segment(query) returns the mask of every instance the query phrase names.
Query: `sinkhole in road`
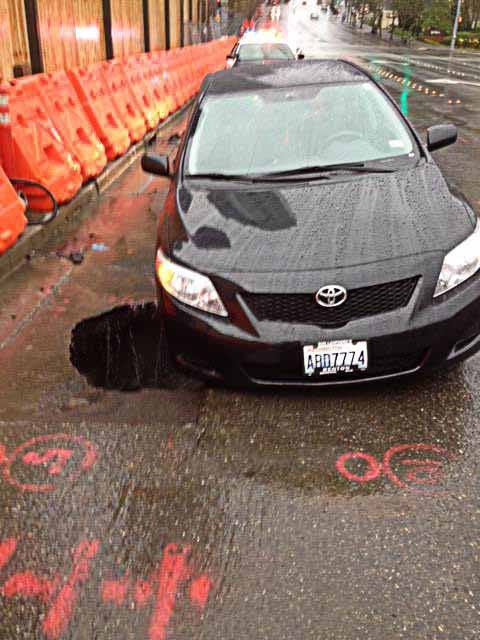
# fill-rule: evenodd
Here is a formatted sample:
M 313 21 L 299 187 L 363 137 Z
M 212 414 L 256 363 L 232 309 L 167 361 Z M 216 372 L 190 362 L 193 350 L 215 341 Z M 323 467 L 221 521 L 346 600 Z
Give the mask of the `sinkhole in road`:
M 179 386 L 183 378 L 175 369 L 170 359 L 163 320 L 156 304 L 151 302 L 139 305 L 125 305 L 114 308 L 100 315 L 82 320 L 72 329 L 70 347 L 70 361 L 92 386 L 123 391 L 134 391 L 144 388 L 171 388 Z

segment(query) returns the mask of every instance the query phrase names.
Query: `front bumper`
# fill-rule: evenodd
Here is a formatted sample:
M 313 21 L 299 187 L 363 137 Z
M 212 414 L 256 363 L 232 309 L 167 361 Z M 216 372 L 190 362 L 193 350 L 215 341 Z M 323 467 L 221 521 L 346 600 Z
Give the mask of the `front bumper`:
M 411 375 L 454 364 L 474 354 L 480 347 L 480 281 L 476 278 L 447 301 L 423 311 L 414 322 L 410 319 L 405 327 L 399 320 L 395 331 L 395 320 L 385 322 L 391 314 L 369 318 L 367 323 L 351 323 L 333 332 L 323 329 L 320 337 L 317 328 L 311 327 L 311 338 L 307 327 L 302 327 L 302 339 L 290 337 L 296 333 L 289 324 L 275 332 L 275 339 L 264 340 L 238 328 L 229 319 L 223 320 L 195 311 L 160 292 L 161 303 L 164 311 L 168 341 L 172 356 L 179 365 L 203 377 L 233 386 L 325 386 L 360 383 Z M 303 372 L 303 346 L 323 340 L 340 339 L 367 339 L 369 354 L 369 368 L 364 372 L 308 377 Z

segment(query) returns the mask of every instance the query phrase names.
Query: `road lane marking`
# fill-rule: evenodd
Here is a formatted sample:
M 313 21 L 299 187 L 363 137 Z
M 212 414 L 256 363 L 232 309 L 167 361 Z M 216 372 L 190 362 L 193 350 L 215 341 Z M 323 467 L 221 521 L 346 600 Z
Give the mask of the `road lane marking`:
M 454 80 L 450 78 L 439 78 L 435 79 L 427 79 L 423 81 L 430 84 L 437 84 L 460 85 L 469 85 L 473 86 L 480 87 L 480 83 L 476 82 L 469 81 L 463 80 Z

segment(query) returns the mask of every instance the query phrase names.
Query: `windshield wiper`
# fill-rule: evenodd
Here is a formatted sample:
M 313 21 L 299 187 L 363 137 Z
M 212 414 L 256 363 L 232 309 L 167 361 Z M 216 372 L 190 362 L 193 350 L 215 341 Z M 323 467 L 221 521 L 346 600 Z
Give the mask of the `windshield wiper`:
M 220 180 L 224 180 L 228 181 L 231 180 L 242 181 L 246 181 L 251 182 L 252 178 L 245 174 L 234 174 L 212 173 L 197 173 L 195 174 L 185 174 L 185 179 L 203 179 Z
M 291 176 L 311 174 L 320 174 L 344 170 L 347 171 L 352 171 L 360 173 L 390 173 L 394 172 L 394 169 L 383 167 L 368 166 L 364 163 L 360 162 L 358 163 L 349 163 L 325 165 L 307 166 L 289 170 L 282 171 L 263 174 L 254 174 L 252 177 L 257 179 L 262 178 L 287 177 Z
M 191 179 L 208 179 L 215 180 L 252 182 L 274 180 L 278 178 L 301 176 L 311 174 L 316 174 L 319 179 L 328 179 L 323 174 L 339 171 L 351 171 L 361 173 L 391 173 L 395 171 L 394 169 L 383 167 L 368 166 L 363 162 L 354 163 L 307 166 L 289 170 L 267 173 L 237 174 L 209 173 L 186 174 L 184 178 Z

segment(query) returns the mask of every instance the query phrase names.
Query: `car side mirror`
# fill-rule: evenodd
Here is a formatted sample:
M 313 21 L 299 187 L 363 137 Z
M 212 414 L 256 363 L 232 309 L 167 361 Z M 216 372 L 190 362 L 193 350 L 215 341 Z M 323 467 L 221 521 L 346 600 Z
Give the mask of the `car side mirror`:
M 145 172 L 160 176 L 169 176 L 170 172 L 169 161 L 168 156 L 164 155 L 160 155 L 151 153 L 147 153 L 142 156 L 141 163 L 142 168 Z
M 450 145 L 457 141 L 458 134 L 457 127 L 452 124 L 443 124 L 441 125 L 437 125 L 430 127 L 427 131 L 427 149 L 431 152 Z
M 306 56 L 302 53 L 298 53 L 297 58 L 299 60 L 303 60 L 305 57 Z

